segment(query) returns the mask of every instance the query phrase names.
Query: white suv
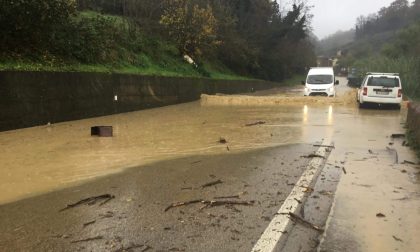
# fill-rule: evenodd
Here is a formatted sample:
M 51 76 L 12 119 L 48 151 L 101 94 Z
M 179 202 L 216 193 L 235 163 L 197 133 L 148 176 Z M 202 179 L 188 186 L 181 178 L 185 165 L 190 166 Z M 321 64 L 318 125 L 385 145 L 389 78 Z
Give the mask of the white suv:
M 358 90 L 357 95 L 357 100 L 361 108 L 365 103 L 387 104 L 394 104 L 400 108 L 402 100 L 402 87 L 400 78 L 398 73 L 367 73 L 365 77 L 362 82 L 361 86 Z

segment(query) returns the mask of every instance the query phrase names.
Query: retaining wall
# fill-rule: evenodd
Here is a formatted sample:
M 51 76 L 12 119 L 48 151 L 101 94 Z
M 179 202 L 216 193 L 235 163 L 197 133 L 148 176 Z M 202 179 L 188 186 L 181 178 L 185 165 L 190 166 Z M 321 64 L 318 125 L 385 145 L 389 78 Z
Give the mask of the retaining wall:
M 184 78 L 98 73 L 26 72 L 4 71 L 0 73 L 0 131 L 10 130 L 14 129 L 59 122 L 113 114 L 163 106 L 192 101 L 199 99 L 201 94 L 209 94 L 222 93 L 229 94 L 250 92 L 275 87 L 277 83 L 263 81 L 221 80 L 194 78 Z
M 408 108 L 407 121 L 407 125 L 409 129 L 413 134 L 416 140 L 418 147 L 420 144 L 420 103 L 414 103 L 410 102 Z

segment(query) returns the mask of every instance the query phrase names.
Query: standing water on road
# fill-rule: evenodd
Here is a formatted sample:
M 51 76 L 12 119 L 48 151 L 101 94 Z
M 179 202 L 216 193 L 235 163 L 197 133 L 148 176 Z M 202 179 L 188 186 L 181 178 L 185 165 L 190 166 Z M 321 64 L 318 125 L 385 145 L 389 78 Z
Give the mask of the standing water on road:
M 134 167 L 161 160 L 190 155 L 203 154 L 217 154 L 243 151 L 251 149 L 295 143 L 307 142 L 309 133 L 303 124 L 332 125 L 332 107 L 328 106 L 313 108 L 299 104 L 288 106 L 201 106 L 199 102 L 184 104 L 155 109 L 56 124 L 0 133 L 0 145 L 2 149 L 0 156 L 0 167 L 2 167 L 0 179 L 0 203 L 8 202 L 32 195 L 56 189 L 99 176 L 114 173 L 130 167 Z M 114 138 L 99 138 L 90 136 L 90 128 L 94 125 L 112 125 L 114 129 Z M 227 139 L 227 144 L 219 144 L 220 137 Z M 260 121 L 266 124 L 245 126 Z M 321 140 L 315 137 L 311 141 Z

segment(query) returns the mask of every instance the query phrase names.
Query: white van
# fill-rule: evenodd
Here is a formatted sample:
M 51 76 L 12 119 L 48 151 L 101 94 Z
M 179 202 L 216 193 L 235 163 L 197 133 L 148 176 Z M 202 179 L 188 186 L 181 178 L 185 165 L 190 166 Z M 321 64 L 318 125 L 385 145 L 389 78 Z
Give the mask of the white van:
M 317 67 L 310 69 L 307 76 L 306 81 L 302 81 L 302 84 L 305 85 L 304 96 L 310 96 L 317 95 L 334 97 L 336 94 L 335 85 L 339 85 L 339 80 L 335 81 L 335 77 L 334 73 L 333 68 L 329 67 Z

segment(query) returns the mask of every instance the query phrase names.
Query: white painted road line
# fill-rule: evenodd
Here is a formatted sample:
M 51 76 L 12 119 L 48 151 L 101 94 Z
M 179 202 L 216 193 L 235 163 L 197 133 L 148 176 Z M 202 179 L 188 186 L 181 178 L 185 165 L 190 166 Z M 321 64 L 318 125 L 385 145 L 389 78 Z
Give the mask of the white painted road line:
M 307 168 L 277 213 L 253 248 L 251 252 L 271 252 L 277 250 L 276 246 L 286 240 L 285 234 L 291 231 L 291 221 L 287 213 L 298 213 L 302 205 L 298 202 L 303 202 L 304 199 L 312 182 L 316 179 L 320 172 L 327 156 L 327 147 L 320 147 L 315 154 L 323 157 L 314 157 L 309 163 Z M 320 146 L 329 146 L 324 139 L 324 141 Z

